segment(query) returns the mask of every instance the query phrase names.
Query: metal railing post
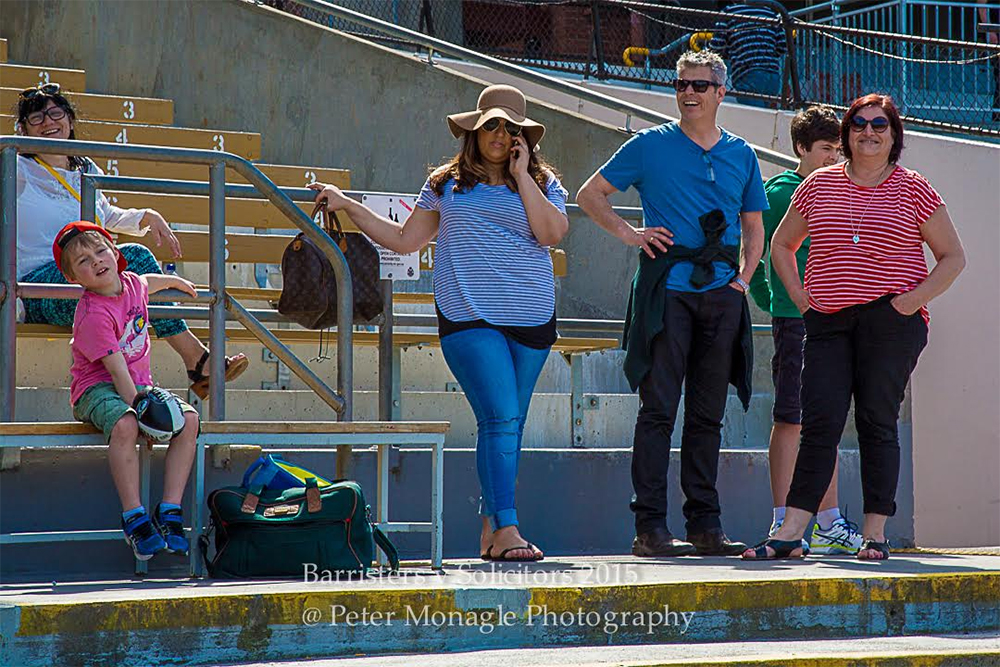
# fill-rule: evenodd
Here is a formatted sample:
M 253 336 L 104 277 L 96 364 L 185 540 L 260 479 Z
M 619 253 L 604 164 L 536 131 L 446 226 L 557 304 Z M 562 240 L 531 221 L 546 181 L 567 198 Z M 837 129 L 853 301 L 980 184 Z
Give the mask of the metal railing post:
M 96 203 L 97 197 L 96 193 L 97 189 L 95 183 L 91 180 L 85 177 L 81 177 L 80 202 L 81 219 L 92 223 L 96 223 Z
M 0 252 L 3 260 L 0 266 L 0 281 L 3 285 L 4 298 L 0 305 L 0 352 L 4 359 L 0 373 L 0 421 L 14 421 L 16 384 L 16 273 L 16 239 L 17 219 L 16 194 L 17 172 L 17 148 L 7 147 L 0 151 L 0 200 L 2 204 L 0 223 Z
M 394 388 L 398 382 L 399 370 L 393 363 L 394 350 L 393 341 L 394 318 L 393 313 L 393 282 L 389 279 L 381 279 L 380 288 L 384 300 L 383 319 L 379 327 L 378 362 L 379 408 L 379 421 L 393 421 L 398 419 L 398 406 L 394 406 L 395 398 Z
M 211 352 L 209 363 L 210 390 L 209 413 L 211 419 L 215 421 L 225 421 L 225 336 L 226 306 L 225 223 L 225 163 L 220 160 L 211 164 L 209 170 L 210 202 L 210 218 L 209 241 L 210 252 L 209 277 L 210 289 L 216 294 L 216 300 L 210 305 L 209 334 L 209 348 Z

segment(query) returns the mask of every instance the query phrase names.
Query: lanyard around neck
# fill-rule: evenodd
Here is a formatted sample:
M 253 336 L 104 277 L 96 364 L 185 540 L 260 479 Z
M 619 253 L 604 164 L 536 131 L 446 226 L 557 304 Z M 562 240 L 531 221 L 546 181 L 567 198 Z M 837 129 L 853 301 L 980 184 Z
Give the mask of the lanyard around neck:
M 33 159 L 46 170 L 79 202 L 81 202 L 81 197 L 77 190 L 71 186 L 65 178 L 61 175 L 50 165 L 39 157 L 35 156 Z M 104 225 L 95 211 L 95 218 L 97 218 L 97 224 L 103 227 Z

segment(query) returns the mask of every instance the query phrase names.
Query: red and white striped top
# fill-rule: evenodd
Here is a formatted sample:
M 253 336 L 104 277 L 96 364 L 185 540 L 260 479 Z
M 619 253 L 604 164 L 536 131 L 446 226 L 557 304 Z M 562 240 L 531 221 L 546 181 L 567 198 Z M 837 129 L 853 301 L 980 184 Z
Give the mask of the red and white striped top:
M 810 242 L 804 285 L 809 294 L 810 307 L 820 312 L 831 313 L 852 306 L 870 302 L 885 295 L 907 292 L 919 285 L 928 275 L 920 227 L 944 201 L 925 178 L 916 172 L 899 166 L 876 188 L 858 186 L 846 175 L 846 162 L 815 170 L 794 192 L 792 204 L 808 223 Z M 921 309 L 924 320 L 930 322 L 926 306 Z M 855 234 L 860 239 L 856 245 L 853 241 Z

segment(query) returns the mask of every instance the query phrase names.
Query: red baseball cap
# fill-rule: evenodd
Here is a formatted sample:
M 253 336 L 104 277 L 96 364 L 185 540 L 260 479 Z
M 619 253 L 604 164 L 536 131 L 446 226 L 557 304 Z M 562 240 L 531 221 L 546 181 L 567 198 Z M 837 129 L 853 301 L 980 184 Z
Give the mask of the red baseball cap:
M 62 271 L 61 258 L 63 250 L 70 240 L 82 233 L 88 231 L 96 231 L 105 237 L 114 244 L 114 240 L 111 236 L 103 227 L 87 221 L 76 221 L 67 224 L 59 231 L 54 240 L 52 248 L 53 256 L 58 268 Z M 119 250 L 117 264 L 119 274 L 127 269 L 127 261 Z

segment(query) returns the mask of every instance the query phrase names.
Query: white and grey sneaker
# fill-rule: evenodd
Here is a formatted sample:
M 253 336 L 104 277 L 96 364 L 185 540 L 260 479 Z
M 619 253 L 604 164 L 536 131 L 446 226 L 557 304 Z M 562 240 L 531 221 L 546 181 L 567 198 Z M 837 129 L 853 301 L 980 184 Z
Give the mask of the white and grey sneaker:
M 809 539 L 811 551 L 817 554 L 846 554 L 853 555 L 857 553 L 861 547 L 863 540 L 857 525 L 843 517 L 836 519 L 828 530 L 821 530 L 817 523 L 814 527 Z
M 783 524 L 783 520 L 777 520 L 772 523 L 768 533 L 768 538 L 772 538 L 780 528 Z

